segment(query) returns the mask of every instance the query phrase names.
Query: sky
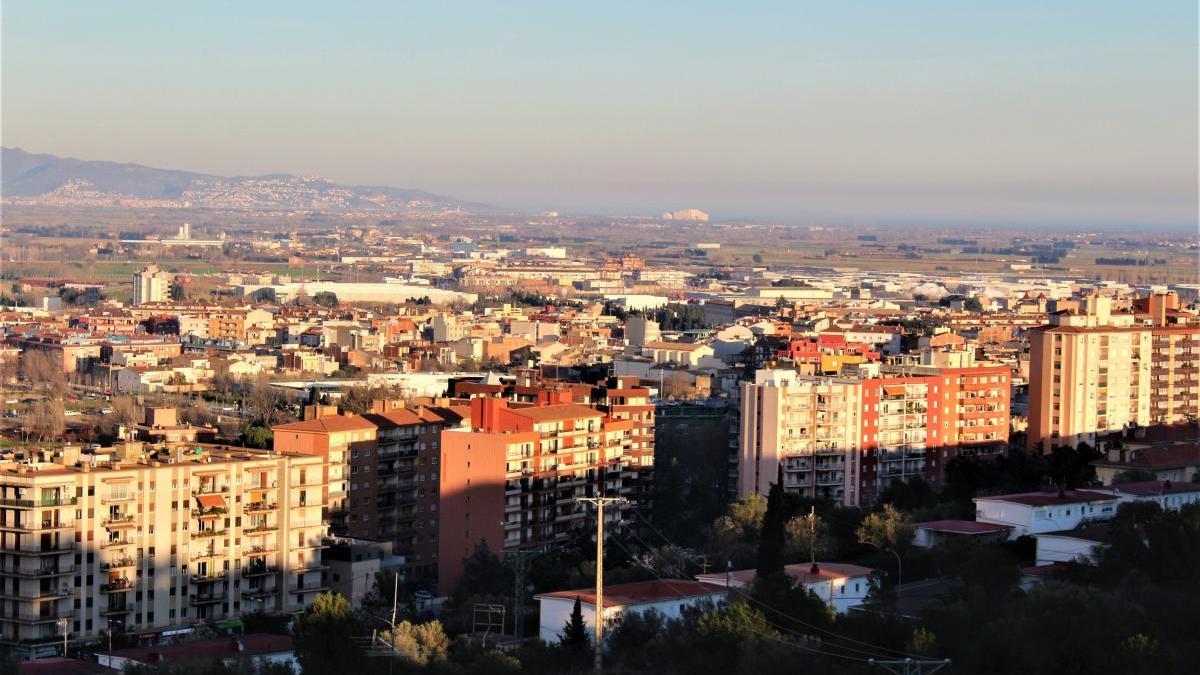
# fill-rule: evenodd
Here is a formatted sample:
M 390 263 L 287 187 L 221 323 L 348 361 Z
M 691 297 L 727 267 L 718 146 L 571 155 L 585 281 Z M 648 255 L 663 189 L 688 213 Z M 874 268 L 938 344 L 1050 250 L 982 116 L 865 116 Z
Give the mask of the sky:
M 77 2 L 6 0 L 3 4 L 0 134 L 4 145 L 39 152 L 231 175 L 279 172 L 320 175 L 339 182 L 419 188 L 503 207 L 594 214 L 654 214 L 666 209 L 701 208 L 719 217 L 779 222 L 1197 226 L 1198 20 L 1195 0 L 1026 2 L 1021 0 L 714 2 Z

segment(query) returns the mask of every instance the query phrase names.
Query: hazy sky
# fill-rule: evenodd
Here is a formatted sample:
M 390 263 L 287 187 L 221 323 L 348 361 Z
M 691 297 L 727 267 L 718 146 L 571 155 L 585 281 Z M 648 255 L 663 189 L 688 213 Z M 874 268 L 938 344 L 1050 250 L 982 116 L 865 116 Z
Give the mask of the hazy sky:
M 826 222 L 1111 223 L 1197 224 L 1197 9 L 1195 0 L 986 2 L 982 0 L 740 3 L 626 2 L 69 2 L 6 0 L 3 4 L 3 144 L 32 151 L 228 174 L 283 172 L 319 174 L 343 182 L 415 187 L 504 206 L 592 213 L 652 213 L 668 208 L 697 207 L 725 216 Z

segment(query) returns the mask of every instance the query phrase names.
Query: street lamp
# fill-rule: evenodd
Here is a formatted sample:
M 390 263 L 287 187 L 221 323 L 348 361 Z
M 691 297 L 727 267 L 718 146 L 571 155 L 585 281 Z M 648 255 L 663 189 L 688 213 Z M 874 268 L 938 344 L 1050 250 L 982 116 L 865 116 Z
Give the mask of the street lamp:
M 69 623 L 67 617 L 64 617 L 57 619 L 56 624 L 63 634 L 63 657 L 68 658 L 68 636 L 69 634 L 68 629 Z

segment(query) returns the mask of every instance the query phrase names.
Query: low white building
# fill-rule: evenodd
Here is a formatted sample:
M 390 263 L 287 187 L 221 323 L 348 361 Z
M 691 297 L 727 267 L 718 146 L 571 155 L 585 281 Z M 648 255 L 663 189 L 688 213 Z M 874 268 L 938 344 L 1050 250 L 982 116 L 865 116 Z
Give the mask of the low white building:
M 723 586 L 691 580 L 658 580 L 605 586 L 603 611 L 606 630 L 619 622 L 622 615 L 628 612 L 644 612 L 654 608 L 668 619 L 680 617 L 683 608 L 708 602 L 716 604 L 724 601 L 727 591 Z M 540 639 L 551 644 L 560 642 L 561 634 L 573 611 L 576 598 L 580 601 L 582 617 L 589 635 L 593 635 L 596 615 L 594 588 L 553 592 L 534 596 L 540 602 Z
M 977 522 L 1012 526 L 1010 537 L 1016 538 L 1021 536 L 1075 529 L 1082 523 L 1099 520 L 1110 520 L 1115 516 L 1118 504 L 1118 497 L 1098 490 L 1063 490 L 1002 495 L 975 498 Z
M 802 585 L 839 614 L 845 614 L 850 608 L 863 604 L 872 586 L 873 569 L 845 563 L 816 562 L 812 563 L 785 565 L 785 572 L 795 583 Z M 752 584 L 756 576 L 756 570 L 749 569 L 724 573 L 701 574 L 696 577 L 698 581 L 732 588 L 743 588 Z
M 952 519 L 945 520 L 928 521 L 915 524 L 912 545 L 919 548 L 933 548 L 948 540 L 955 539 L 969 539 L 975 541 L 1006 540 L 1013 526 L 975 521 Z
M 1109 533 L 1107 524 L 1090 524 L 1069 531 L 1045 533 L 1035 535 L 1036 543 L 1036 555 L 1035 566 L 1051 565 L 1055 563 L 1065 563 L 1076 562 L 1089 565 L 1097 563 L 1099 551 L 1108 545 Z

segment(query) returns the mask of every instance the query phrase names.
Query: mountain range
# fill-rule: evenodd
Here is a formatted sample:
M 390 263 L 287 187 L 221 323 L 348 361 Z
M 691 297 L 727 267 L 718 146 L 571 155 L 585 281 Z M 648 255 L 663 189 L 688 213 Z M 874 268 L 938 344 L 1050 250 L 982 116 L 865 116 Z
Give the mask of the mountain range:
M 18 148 L 3 147 L 0 159 L 3 197 L 11 203 L 42 205 L 120 206 L 174 208 L 206 208 L 335 212 L 356 211 L 391 211 L 401 209 L 439 210 L 479 206 L 421 190 L 389 187 L 340 185 L 322 178 L 284 174 L 227 177 L 186 171 L 154 168 L 137 164 L 86 160 L 30 153 Z

